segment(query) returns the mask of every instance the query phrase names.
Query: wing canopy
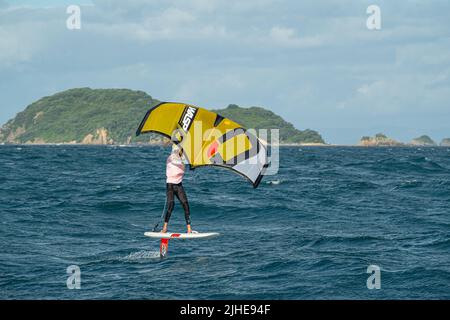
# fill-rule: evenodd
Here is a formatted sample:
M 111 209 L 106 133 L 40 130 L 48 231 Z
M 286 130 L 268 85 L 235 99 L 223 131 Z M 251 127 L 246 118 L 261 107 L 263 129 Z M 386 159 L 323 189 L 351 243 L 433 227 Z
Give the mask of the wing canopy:
M 169 138 L 176 144 L 182 146 L 186 159 L 192 168 L 211 165 L 228 168 L 246 177 L 256 188 L 259 184 L 268 165 L 267 149 L 256 136 L 249 132 L 239 124 L 214 112 L 188 104 L 163 102 L 149 110 L 142 121 L 136 133 L 138 135 L 151 132 L 163 135 Z

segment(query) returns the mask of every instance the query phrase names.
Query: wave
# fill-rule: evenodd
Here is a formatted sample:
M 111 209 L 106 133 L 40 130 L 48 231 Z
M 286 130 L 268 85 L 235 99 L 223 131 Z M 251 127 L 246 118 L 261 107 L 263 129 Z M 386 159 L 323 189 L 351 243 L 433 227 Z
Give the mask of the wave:
M 114 211 L 129 210 L 134 208 L 135 204 L 131 202 L 127 201 L 122 201 L 118 200 L 116 201 L 108 201 L 97 203 L 96 206 L 99 209 L 106 211 Z
M 378 160 L 374 167 L 377 171 L 390 172 L 395 172 L 399 173 L 404 172 L 414 172 L 418 173 L 435 172 L 439 172 L 448 171 L 448 169 L 442 165 L 435 161 L 427 157 L 423 156 L 415 156 L 417 157 L 397 158 L 393 158 L 391 157 L 386 159 Z
M 399 189 L 410 189 L 420 187 L 424 184 L 423 183 L 417 180 L 413 179 L 411 180 L 404 180 L 397 183 L 389 190 L 393 191 Z
M 449 153 L 445 148 L 416 150 L 412 149 L 314 148 L 284 148 L 278 175 L 265 177 L 257 190 L 230 171 L 214 169 L 188 172 L 185 187 L 190 203 L 194 230 L 221 232 L 217 239 L 193 241 L 172 241 L 168 259 L 159 259 L 159 241 L 150 242 L 143 234 L 161 217 L 165 199 L 165 151 L 154 148 L 123 148 L 116 150 L 99 147 L 82 147 L 64 148 L 71 159 L 55 154 L 63 152 L 52 147 L 23 147 L 23 151 L 1 149 L 0 163 L 17 165 L 14 169 L 0 164 L 0 210 L 2 217 L 0 231 L 0 273 L 13 280 L 7 284 L 8 297 L 32 296 L 72 299 L 74 291 L 64 289 L 65 271 L 69 264 L 78 264 L 82 272 L 82 298 L 127 299 L 135 297 L 160 299 L 198 297 L 247 298 L 328 298 L 363 299 L 377 297 L 384 299 L 450 297 L 450 291 L 443 284 L 449 283 L 448 253 L 450 249 L 448 209 L 450 200 Z M 366 269 L 369 264 L 380 264 L 387 290 L 371 291 L 365 289 Z M 182 208 L 177 200 L 169 229 L 185 230 Z M 42 286 L 36 282 L 36 269 L 42 282 L 63 280 L 58 285 Z M 425 284 L 426 290 L 419 291 L 420 284 Z
M 119 258 L 119 260 L 124 261 L 136 261 L 154 259 L 160 259 L 160 252 L 158 251 L 150 251 L 142 250 L 140 251 L 134 252 L 127 255 L 123 257 Z

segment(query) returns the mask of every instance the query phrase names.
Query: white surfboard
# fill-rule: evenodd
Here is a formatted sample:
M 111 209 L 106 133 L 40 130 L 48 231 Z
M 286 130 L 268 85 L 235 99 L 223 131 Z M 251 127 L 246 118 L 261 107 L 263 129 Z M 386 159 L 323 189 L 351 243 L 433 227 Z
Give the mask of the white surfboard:
M 154 232 L 145 232 L 144 235 L 151 238 L 166 239 L 191 239 L 212 238 L 220 235 L 218 233 L 213 232 L 209 233 L 200 233 L 196 232 L 188 233 L 174 233 L 166 232 L 168 233 Z

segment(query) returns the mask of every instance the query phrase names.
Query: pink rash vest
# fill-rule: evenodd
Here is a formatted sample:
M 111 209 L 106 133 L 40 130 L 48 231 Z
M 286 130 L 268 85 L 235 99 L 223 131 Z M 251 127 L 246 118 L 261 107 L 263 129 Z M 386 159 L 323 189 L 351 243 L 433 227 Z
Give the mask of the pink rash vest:
M 166 174 L 167 178 L 165 182 L 173 184 L 178 184 L 182 182 L 185 170 L 185 166 L 181 158 L 176 154 L 172 153 L 167 159 L 166 164 Z

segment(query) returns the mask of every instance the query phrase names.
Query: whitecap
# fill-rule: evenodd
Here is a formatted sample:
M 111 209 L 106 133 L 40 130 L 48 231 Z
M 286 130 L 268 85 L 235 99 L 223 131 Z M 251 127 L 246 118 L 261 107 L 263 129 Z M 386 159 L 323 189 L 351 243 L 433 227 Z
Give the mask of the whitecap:
M 128 261 L 134 261 L 150 259 L 160 258 L 160 252 L 158 251 L 152 251 L 140 250 L 142 251 L 133 252 L 122 258 L 119 260 Z

